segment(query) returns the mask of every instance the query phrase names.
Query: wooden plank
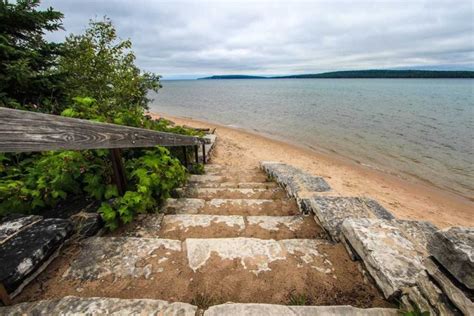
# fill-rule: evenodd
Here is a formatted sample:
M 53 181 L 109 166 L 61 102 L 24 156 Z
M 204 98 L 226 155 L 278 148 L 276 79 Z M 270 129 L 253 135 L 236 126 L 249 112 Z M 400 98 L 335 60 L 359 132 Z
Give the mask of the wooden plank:
M 125 148 L 148 147 L 157 145 L 164 146 L 184 146 L 201 144 L 203 140 L 197 137 L 155 131 L 144 129 L 78 119 L 0 107 L 0 152 L 24 152 L 58 150 L 76 150 L 110 148 Z

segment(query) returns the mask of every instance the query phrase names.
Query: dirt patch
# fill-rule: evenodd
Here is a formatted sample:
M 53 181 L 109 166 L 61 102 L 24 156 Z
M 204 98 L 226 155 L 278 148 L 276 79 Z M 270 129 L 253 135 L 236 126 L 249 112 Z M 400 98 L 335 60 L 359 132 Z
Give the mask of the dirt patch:
M 292 293 L 298 293 L 306 296 L 309 305 L 350 305 L 360 307 L 388 307 L 392 305 L 382 299 L 376 288 L 369 284 L 365 284 L 354 263 L 346 264 L 343 271 L 339 270 L 336 274 L 337 280 L 308 266 L 296 267 L 302 263 L 298 260 L 294 259 L 278 261 L 270 264 L 271 272 L 262 272 L 257 276 L 241 269 L 239 260 L 222 260 L 217 256 L 213 255 L 206 266 L 197 272 L 191 285 L 192 289 L 196 295 L 200 294 L 211 298 L 220 303 L 231 301 L 235 302 L 258 303 L 288 304 Z M 209 273 L 213 275 L 212 279 L 208 278 Z M 234 273 L 227 273 L 232 269 Z M 215 269 L 216 265 L 220 268 Z
M 284 239 L 326 239 L 327 236 L 323 229 L 318 225 L 316 223 L 313 218 L 309 217 L 305 217 L 301 225 L 294 228 L 296 229 L 291 229 L 287 226 L 283 224 L 278 224 L 276 230 L 263 229 L 260 225 L 256 224 L 248 224 L 245 230 L 245 237 L 251 237 L 263 239 L 273 239 L 277 240 Z

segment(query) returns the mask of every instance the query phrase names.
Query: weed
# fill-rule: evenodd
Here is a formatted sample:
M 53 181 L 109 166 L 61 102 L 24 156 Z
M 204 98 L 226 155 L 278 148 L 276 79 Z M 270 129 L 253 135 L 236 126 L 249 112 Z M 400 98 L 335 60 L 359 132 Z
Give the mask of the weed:
M 288 304 L 286 305 L 310 305 L 311 303 L 311 299 L 305 294 L 299 294 L 292 291 L 289 296 Z
M 188 169 L 191 174 L 201 175 L 205 173 L 204 165 L 201 163 L 197 163 L 199 164 L 194 164 Z
M 209 308 L 211 306 L 216 305 L 216 299 L 213 297 L 209 295 L 205 294 L 198 294 L 192 299 L 191 304 L 197 306 L 199 307 L 197 308 L 205 309 Z

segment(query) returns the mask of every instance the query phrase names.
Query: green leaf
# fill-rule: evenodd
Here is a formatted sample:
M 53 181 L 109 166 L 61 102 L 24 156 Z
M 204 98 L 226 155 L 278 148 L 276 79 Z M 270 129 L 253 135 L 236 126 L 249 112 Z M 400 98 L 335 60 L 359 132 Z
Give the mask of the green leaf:
M 68 108 L 66 109 L 61 112 L 61 116 L 72 117 L 77 117 L 78 115 L 78 113 L 71 108 Z
M 118 190 L 116 186 L 117 185 L 107 185 L 106 188 L 104 196 L 106 200 L 107 199 L 108 199 L 119 196 Z

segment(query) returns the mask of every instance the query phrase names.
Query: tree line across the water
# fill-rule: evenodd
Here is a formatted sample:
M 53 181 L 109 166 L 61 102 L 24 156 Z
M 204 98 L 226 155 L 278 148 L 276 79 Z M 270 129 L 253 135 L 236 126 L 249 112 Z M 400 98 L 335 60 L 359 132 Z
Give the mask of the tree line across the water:
M 329 72 L 314 74 L 289 75 L 285 76 L 262 76 L 240 75 L 217 75 L 198 79 L 354 79 L 358 78 L 363 79 L 377 78 L 382 79 L 387 78 L 392 78 L 419 79 L 424 78 L 428 79 L 433 78 L 474 78 L 474 71 L 446 71 L 424 70 L 356 70 L 352 71 L 341 71 Z
M 135 64 L 131 41 L 118 38 L 116 30 L 110 19 L 91 20 L 84 33 L 70 35 L 61 43 L 46 41 L 44 34 L 62 29 L 63 14 L 51 8 L 39 9 L 39 0 L 0 0 L 0 106 L 78 118 L 190 135 L 200 135 L 196 131 L 176 126 L 165 120 L 155 120 L 146 114 L 149 101 L 147 95 L 150 90 L 156 91 L 161 87 L 160 76 L 140 70 Z M 147 149 L 132 149 L 123 151 L 124 162 L 128 186 L 124 195 L 119 195 L 116 185 L 112 181 L 112 168 L 107 150 L 61 151 L 34 153 L 0 153 L 0 217 L 13 213 L 31 214 L 59 208 L 75 197 L 100 205 L 99 211 L 110 229 L 131 221 L 137 213 L 156 211 L 160 202 L 170 196 L 171 190 L 185 182 L 187 172 L 177 158 L 182 152 L 156 147 Z

